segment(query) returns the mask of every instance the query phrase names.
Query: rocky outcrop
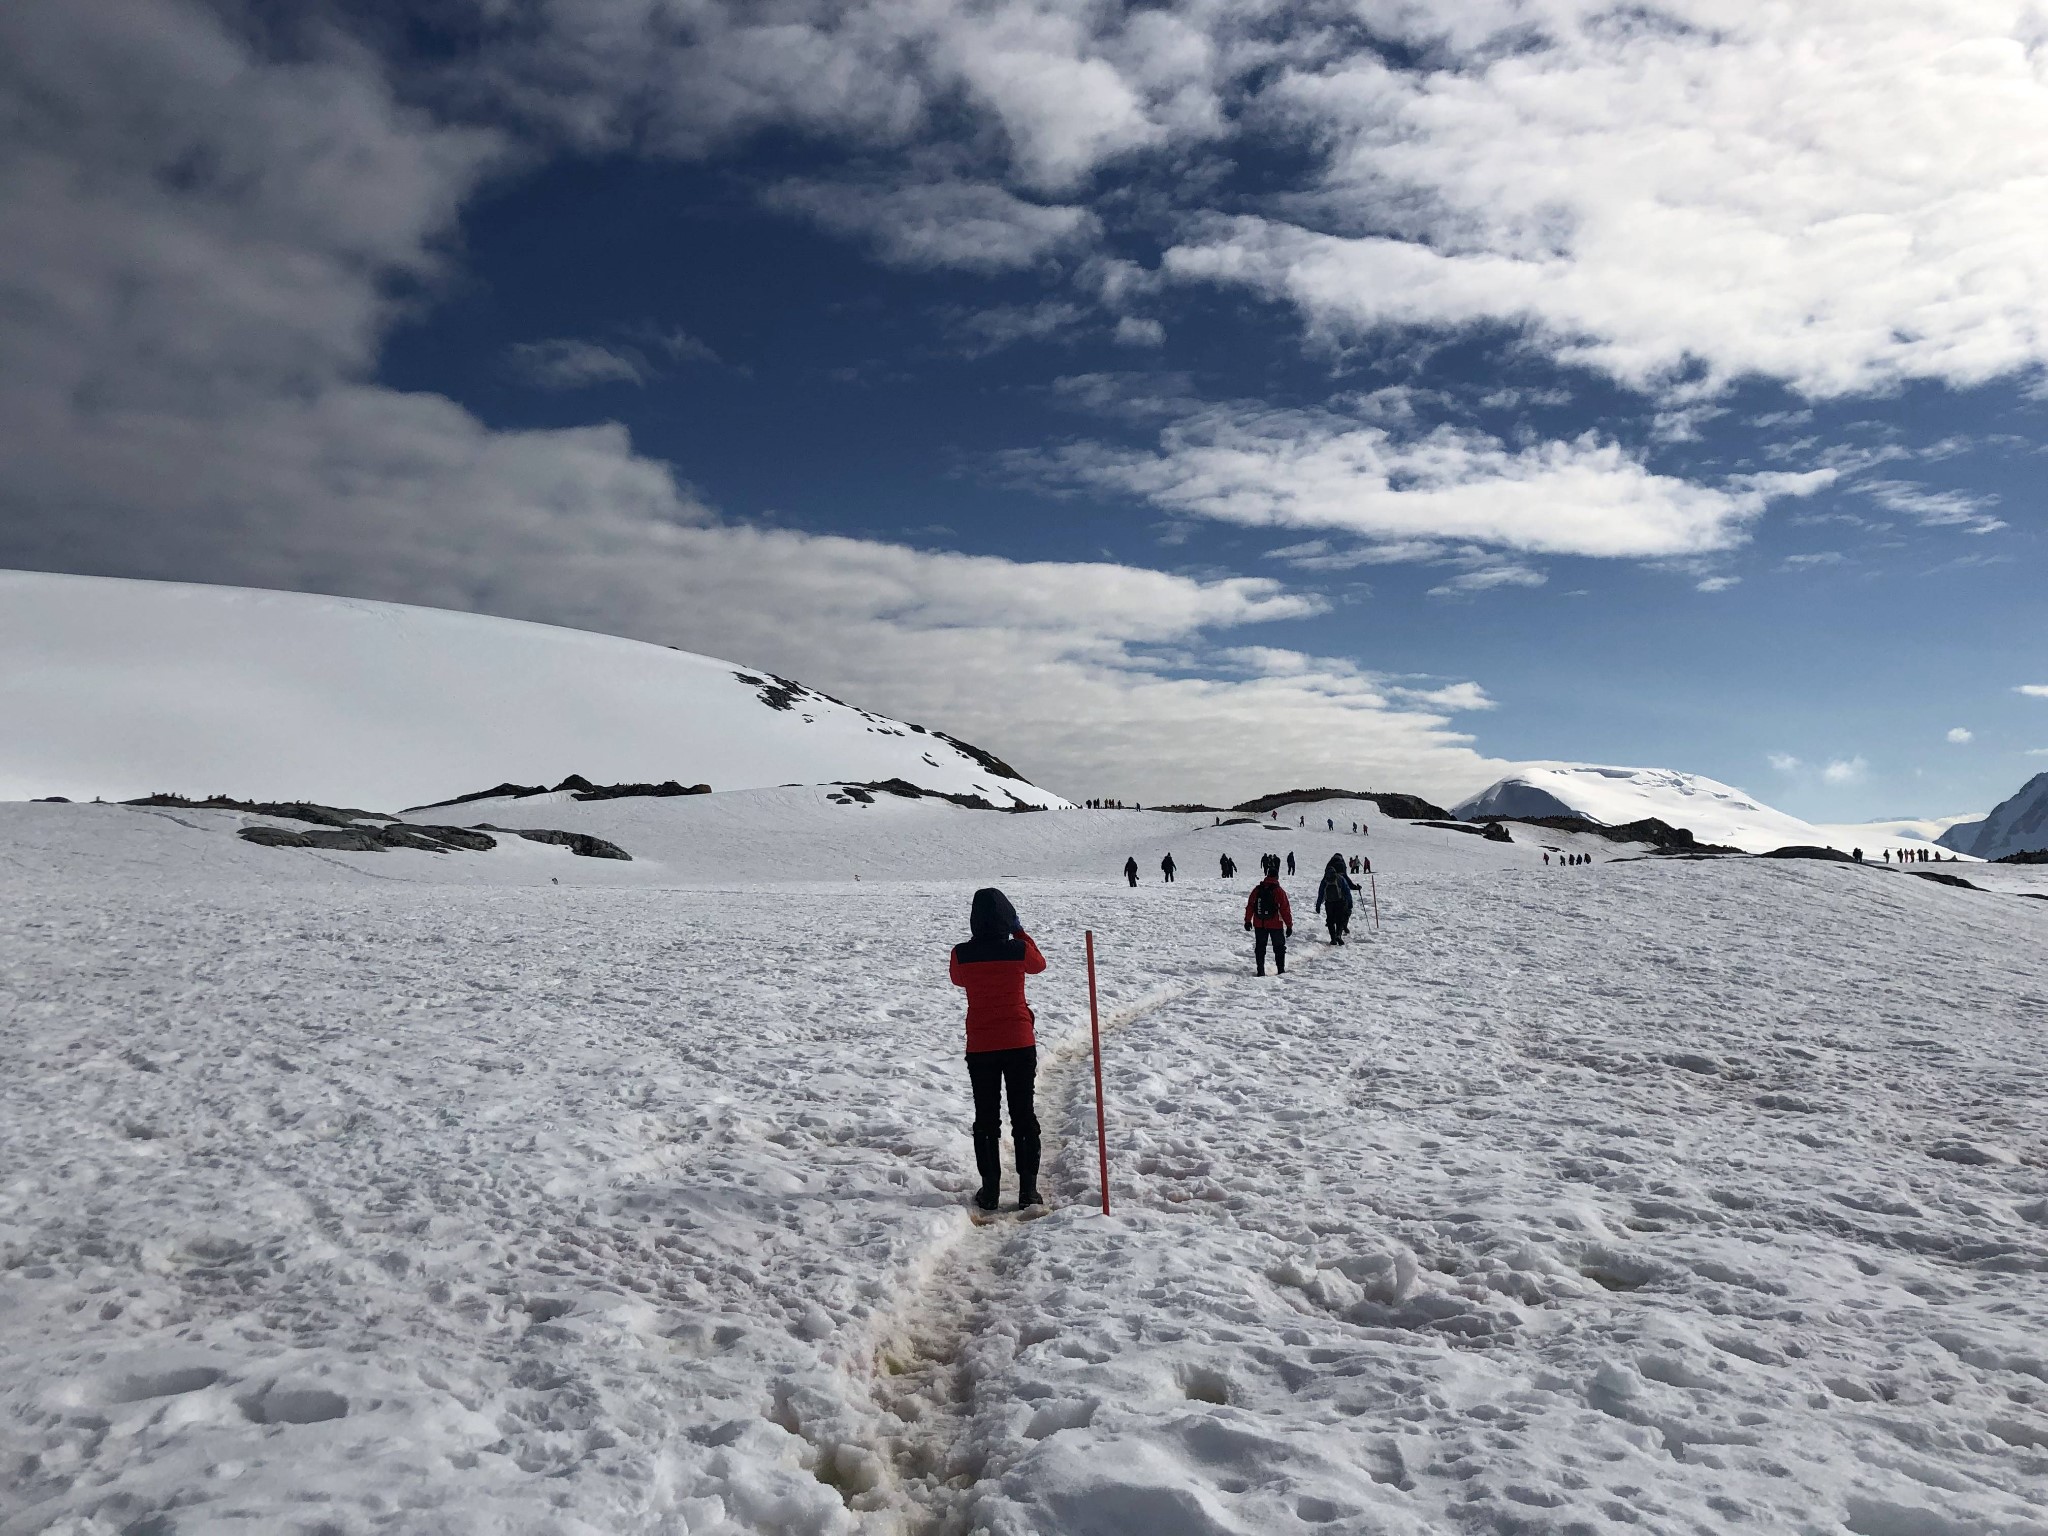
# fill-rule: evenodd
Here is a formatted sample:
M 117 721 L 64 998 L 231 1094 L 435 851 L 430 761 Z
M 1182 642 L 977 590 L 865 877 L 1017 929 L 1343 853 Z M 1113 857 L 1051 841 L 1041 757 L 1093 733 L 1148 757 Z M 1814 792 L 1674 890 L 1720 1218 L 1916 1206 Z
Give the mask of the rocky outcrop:
M 1287 804 L 1307 804 L 1339 799 L 1366 801 L 1376 804 L 1383 815 L 1396 819 L 1417 820 L 1426 818 L 1449 819 L 1451 813 L 1418 796 L 1392 792 L 1366 792 L 1329 788 L 1316 788 L 1271 794 L 1238 804 L 1230 809 L 1261 816 Z
M 530 841 L 564 847 L 577 856 L 630 861 L 632 856 L 618 845 L 589 834 L 552 829 L 520 829 L 481 824 L 478 830 L 514 835 Z
M 1756 855 L 1756 857 L 1774 859 L 1802 859 L 1850 863 L 1858 862 L 1850 855 L 1834 848 L 1810 845 L 1788 845 Z
M 157 794 L 123 803 L 141 807 L 155 807 L 235 810 L 285 819 L 298 820 L 329 827 L 348 828 L 365 821 L 380 822 L 394 820 L 390 815 L 365 810 L 333 807 L 303 802 L 247 802 L 219 795 L 197 800 L 174 794 Z
M 460 851 L 485 852 L 497 847 L 496 840 L 482 831 L 454 827 L 415 825 L 395 822 L 383 825 L 358 824 L 303 832 L 274 827 L 244 827 L 238 831 L 243 839 L 260 846 L 321 849 L 331 851 L 376 852 L 405 848 L 436 852 Z
M 1945 831 L 1937 841 L 1945 847 L 1986 860 L 2001 861 L 2014 854 L 2048 851 L 2048 771 L 2034 775 L 2021 789 L 1994 808 L 1982 821 L 1960 824 Z
M 520 785 L 507 782 L 488 790 L 474 792 L 442 801 L 407 808 L 407 813 L 430 809 L 442 809 L 489 799 L 521 799 L 548 793 L 567 793 L 577 801 L 593 801 L 637 797 L 665 798 L 709 794 L 713 792 L 708 782 L 685 786 L 676 780 L 599 785 L 578 774 L 571 774 L 553 787 Z

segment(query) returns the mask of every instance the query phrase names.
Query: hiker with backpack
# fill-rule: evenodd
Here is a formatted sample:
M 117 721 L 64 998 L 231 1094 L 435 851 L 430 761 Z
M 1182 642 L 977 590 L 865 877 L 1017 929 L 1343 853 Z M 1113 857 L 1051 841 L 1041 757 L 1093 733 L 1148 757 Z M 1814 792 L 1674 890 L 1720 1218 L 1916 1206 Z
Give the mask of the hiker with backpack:
M 1166 883 L 1174 883 L 1176 866 L 1170 851 L 1161 860 L 1161 867 L 1163 878 Z
M 1276 874 L 1268 873 L 1251 891 L 1245 908 L 1244 927 L 1255 934 L 1255 963 L 1257 976 L 1265 975 L 1265 957 L 1269 943 L 1273 951 L 1277 974 L 1284 975 L 1286 967 L 1286 939 L 1292 932 L 1291 906 Z
M 1040 1157 L 1040 1127 L 1034 1110 L 1035 1018 L 1025 999 L 1025 977 L 1043 972 L 1047 964 L 1031 937 L 1021 927 L 1012 904 L 999 889 L 985 888 L 975 891 L 970 907 L 970 939 L 952 949 L 949 970 L 951 981 L 967 992 L 966 1059 L 974 1103 L 973 1147 L 981 1184 L 973 1203 L 983 1211 L 994 1211 L 1000 1201 L 1000 1140 L 1002 1102 L 1007 1095 L 1021 1210 L 1042 1203 L 1035 1185 Z
M 1235 864 L 1226 853 L 1219 857 L 1220 878 L 1228 880 L 1234 877 Z
M 1353 908 L 1353 894 L 1360 888 L 1349 876 L 1343 854 L 1333 854 L 1326 867 L 1318 888 L 1316 910 L 1324 914 L 1331 945 L 1344 945 Z
M 1134 889 L 1138 883 L 1139 867 L 1134 855 L 1127 858 L 1124 868 L 1124 873 L 1130 886 Z

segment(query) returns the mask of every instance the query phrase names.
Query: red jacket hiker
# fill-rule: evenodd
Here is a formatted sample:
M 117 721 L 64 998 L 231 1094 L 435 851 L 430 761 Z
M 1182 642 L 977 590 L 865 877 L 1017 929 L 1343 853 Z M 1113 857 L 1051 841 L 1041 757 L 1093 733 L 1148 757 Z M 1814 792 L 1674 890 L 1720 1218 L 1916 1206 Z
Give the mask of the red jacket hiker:
M 1015 1049 L 1035 1045 L 1034 1016 L 1025 999 L 1025 977 L 1043 972 L 1047 963 L 1029 935 L 1019 931 L 1015 937 L 1021 941 L 1021 954 L 1015 958 L 976 958 L 973 943 L 955 946 L 948 971 L 952 982 L 967 992 L 966 1048 L 969 1053 Z
M 1248 897 L 1245 912 L 1245 926 L 1273 930 L 1292 931 L 1291 907 L 1286 893 L 1276 878 L 1269 876 L 1254 886 Z M 1273 898 L 1273 915 L 1261 918 L 1257 912 L 1261 892 L 1270 887 Z

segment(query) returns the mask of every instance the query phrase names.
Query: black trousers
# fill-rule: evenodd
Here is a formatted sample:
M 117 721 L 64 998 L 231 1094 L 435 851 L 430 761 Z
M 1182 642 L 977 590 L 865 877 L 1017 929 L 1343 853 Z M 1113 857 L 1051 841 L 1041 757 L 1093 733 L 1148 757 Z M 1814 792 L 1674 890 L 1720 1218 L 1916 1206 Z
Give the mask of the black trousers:
M 1034 1107 L 1036 1048 L 1032 1046 L 1005 1050 L 971 1052 L 965 1055 L 975 1104 L 974 1134 L 993 1137 L 1000 1134 L 1002 1101 L 1006 1091 L 1013 1137 L 1037 1137 L 1040 1130 Z
M 1259 973 L 1263 973 L 1267 949 L 1270 942 L 1275 958 L 1277 970 L 1284 975 L 1286 963 L 1286 935 L 1283 929 L 1255 928 L 1255 963 Z

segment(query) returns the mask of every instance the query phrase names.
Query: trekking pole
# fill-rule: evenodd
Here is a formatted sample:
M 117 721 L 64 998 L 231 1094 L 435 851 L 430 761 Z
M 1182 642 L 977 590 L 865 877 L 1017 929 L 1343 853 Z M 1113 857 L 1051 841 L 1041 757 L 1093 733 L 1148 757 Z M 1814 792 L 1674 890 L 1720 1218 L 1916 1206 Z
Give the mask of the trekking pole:
M 1110 1203 L 1099 1016 L 1093 935 L 1091 930 L 1086 932 L 1086 957 L 1090 1010 L 1102 1209 L 1104 1215 L 1110 1214 Z
M 1369 872 L 1374 909 L 1376 932 L 1380 929 L 1379 905 L 1377 901 L 1376 874 Z

